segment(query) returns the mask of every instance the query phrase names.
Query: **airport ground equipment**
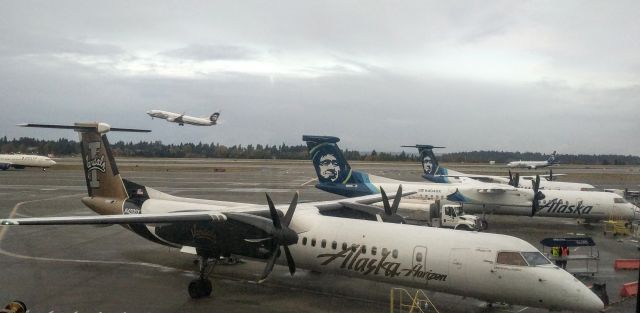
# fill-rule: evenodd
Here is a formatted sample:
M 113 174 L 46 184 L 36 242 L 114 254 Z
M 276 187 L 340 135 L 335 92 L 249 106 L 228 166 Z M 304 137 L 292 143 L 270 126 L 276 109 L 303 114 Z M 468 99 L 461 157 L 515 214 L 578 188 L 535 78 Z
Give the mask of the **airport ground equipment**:
M 599 251 L 595 243 L 591 237 L 571 237 L 569 238 L 546 238 L 540 241 L 543 247 L 542 252 L 546 254 L 551 261 L 567 261 L 567 266 L 566 271 L 575 275 L 589 275 L 594 276 L 599 270 Z M 555 257 L 551 255 L 550 249 L 553 247 L 561 247 L 566 246 L 570 248 L 576 248 L 566 257 Z M 585 247 L 584 251 L 578 251 L 579 247 Z M 546 251 L 548 247 L 549 252 Z
M 631 232 L 628 226 L 630 225 L 628 221 L 624 220 L 617 220 L 611 219 L 603 222 L 603 235 L 607 236 L 606 235 L 607 233 L 611 233 L 614 237 L 618 235 L 625 235 L 623 236 L 631 235 Z
M 408 223 L 417 224 L 425 223 L 429 226 L 434 227 L 439 227 L 456 229 L 461 230 L 479 231 L 484 229 L 483 225 L 486 225 L 480 217 L 474 215 L 466 214 L 463 209 L 463 205 L 450 203 L 442 204 L 440 200 L 429 202 L 405 200 L 399 207 L 398 214 L 404 217 Z
M 390 289 L 390 313 L 419 313 L 434 312 L 439 313 L 437 308 L 422 289 L 417 289 L 413 295 L 407 290 L 403 288 L 394 287 Z
M 635 270 L 640 269 L 640 259 L 616 259 L 614 262 L 614 269 L 617 270 Z

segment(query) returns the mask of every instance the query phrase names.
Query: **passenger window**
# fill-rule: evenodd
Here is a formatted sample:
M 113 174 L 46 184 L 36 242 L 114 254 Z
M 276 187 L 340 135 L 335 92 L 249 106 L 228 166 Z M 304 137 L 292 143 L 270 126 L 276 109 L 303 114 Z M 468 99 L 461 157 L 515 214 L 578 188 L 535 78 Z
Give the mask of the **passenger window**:
M 499 252 L 497 257 L 497 261 L 495 261 L 499 264 L 510 265 L 523 266 L 527 266 L 527 264 L 520 253 L 516 252 Z
M 371 248 L 371 254 L 375 256 L 377 252 L 377 248 L 375 246 Z
M 303 237 L 302 244 L 302 245 L 306 245 L 307 243 L 307 237 Z
M 344 242 L 342 244 L 342 250 L 347 250 L 348 245 L 346 244 L 348 243 Z
M 324 248 L 326 247 L 326 241 L 324 238 L 321 242 L 321 247 Z
M 614 203 L 626 203 L 627 201 L 625 199 L 621 198 L 614 198 Z
M 419 251 L 416 255 L 416 261 L 418 262 L 422 262 L 422 253 L 420 252 Z
M 398 256 L 398 250 L 396 249 L 394 249 L 392 253 L 392 257 L 395 258 L 399 257 Z
M 388 253 L 389 253 L 387 248 L 383 248 L 382 251 L 382 255 L 385 256 L 383 255 L 388 255 Z
M 337 243 L 338 242 L 334 241 L 332 243 L 332 248 L 333 250 L 337 249 Z
M 357 245 L 354 244 L 351 246 L 351 250 L 354 252 L 358 251 L 357 250 Z
M 361 247 L 361 252 L 362 254 L 366 254 L 366 247 L 367 246 L 363 245 Z
M 311 246 L 315 247 L 316 243 L 316 239 L 314 237 L 311 241 Z

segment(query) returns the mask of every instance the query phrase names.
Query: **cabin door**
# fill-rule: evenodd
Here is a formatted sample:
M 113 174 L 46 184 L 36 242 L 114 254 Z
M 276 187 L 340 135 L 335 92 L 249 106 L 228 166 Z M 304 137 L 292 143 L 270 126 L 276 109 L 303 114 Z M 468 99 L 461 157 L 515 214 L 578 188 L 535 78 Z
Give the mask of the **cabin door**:
M 467 291 L 468 280 L 467 275 L 467 263 L 470 259 L 470 250 L 465 248 L 453 248 L 450 253 L 449 262 L 449 275 L 446 279 L 449 281 L 450 287 L 456 290 L 459 290 L 463 292 Z

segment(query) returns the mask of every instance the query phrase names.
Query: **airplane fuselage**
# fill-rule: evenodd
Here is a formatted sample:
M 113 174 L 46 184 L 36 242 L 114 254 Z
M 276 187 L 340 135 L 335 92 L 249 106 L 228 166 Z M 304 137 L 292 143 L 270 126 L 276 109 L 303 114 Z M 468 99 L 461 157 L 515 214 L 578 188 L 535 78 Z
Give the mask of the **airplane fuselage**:
M 601 302 L 583 284 L 568 273 L 551 264 L 536 248 L 521 239 L 504 235 L 461 231 L 342 218 L 321 215 L 315 206 L 300 204 L 290 226 L 298 235 L 298 243 L 289 246 L 297 267 L 324 273 L 330 273 L 370 280 L 467 296 L 493 302 L 504 302 L 557 309 L 592 310 L 601 307 Z M 205 239 L 213 243 L 222 230 L 196 225 L 185 227 L 179 224 L 159 225 L 147 225 L 142 229 L 130 229 L 145 238 L 177 247 L 193 245 L 194 241 Z M 122 206 L 123 214 L 151 214 L 194 210 L 218 212 L 226 207 L 196 199 L 174 198 L 169 200 L 163 199 L 147 199 L 138 210 L 126 210 L 127 204 Z M 231 254 L 263 261 L 268 259 L 270 241 L 263 241 L 248 249 L 247 244 L 228 246 Z M 522 255 L 536 258 L 516 265 L 502 260 L 499 254 L 509 254 L 523 260 Z M 255 204 L 224 210 L 228 214 L 256 211 Z M 104 200 L 86 198 L 85 204 L 101 204 Z M 277 263 L 285 264 L 282 257 Z
M 146 113 L 153 118 L 158 118 L 167 120 L 168 122 L 172 122 L 176 123 L 180 125 L 188 124 L 198 126 L 211 126 L 217 124 L 217 115 L 215 119 L 211 117 L 195 117 L 162 110 L 151 110 Z
M 524 168 L 533 169 L 547 167 L 553 165 L 553 163 L 546 161 L 512 161 L 507 164 L 508 167 L 515 168 Z
M 49 168 L 57 163 L 48 157 L 35 155 L 17 154 L 0 154 L 0 169 L 3 170 L 10 169 L 8 168 L 12 167 L 20 169 L 27 167 L 32 167 Z

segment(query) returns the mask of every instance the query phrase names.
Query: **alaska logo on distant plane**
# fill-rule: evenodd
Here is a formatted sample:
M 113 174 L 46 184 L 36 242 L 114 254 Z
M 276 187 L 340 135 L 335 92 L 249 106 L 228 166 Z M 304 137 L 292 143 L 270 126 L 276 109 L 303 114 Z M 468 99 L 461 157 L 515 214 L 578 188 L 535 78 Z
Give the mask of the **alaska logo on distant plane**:
M 425 272 L 423 265 L 417 264 L 410 268 L 401 268 L 401 263 L 397 262 L 387 261 L 390 251 L 383 251 L 379 260 L 373 257 L 361 257 L 361 252 L 360 245 L 353 245 L 353 246 L 335 253 L 318 254 L 317 258 L 328 258 L 320 265 L 327 265 L 339 259 L 342 260 L 341 269 L 346 269 L 366 275 L 372 274 L 377 275 L 381 274 L 387 277 L 394 277 L 399 276 L 420 278 L 427 281 L 431 280 L 446 281 L 447 275 L 436 273 L 430 270 Z
M 554 198 L 556 199 L 551 200 L 544 205 L 540 209 L 541 211 L 547 208 L 546 213 L 572 214 L 582 215 L 583 214 L 589 214 L 593 208 L 593 206 L 583 206 L 581 201 L 576 204 L 578 205 L 570 205 L 566 202 L 561 199 Z

